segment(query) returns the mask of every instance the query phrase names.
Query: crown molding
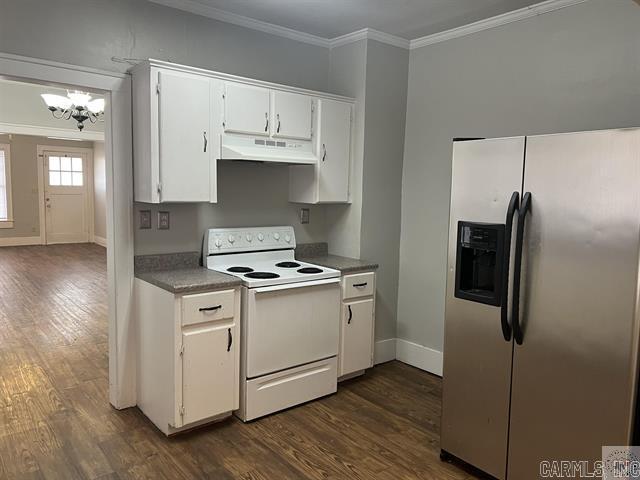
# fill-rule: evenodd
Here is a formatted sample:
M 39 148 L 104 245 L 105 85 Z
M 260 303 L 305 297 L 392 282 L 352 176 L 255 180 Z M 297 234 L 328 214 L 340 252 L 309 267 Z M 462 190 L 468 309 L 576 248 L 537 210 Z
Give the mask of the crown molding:
M 374 40 L 404 49 L 414 49 L 473 34 L 479 32 L 547 13 L 589 1 L 590 0 L 548 0 L 526 7 L 445 31 L 410 40 L 368 28 L 363 29 L 330 39 L 314 35 L 232 13 L 204 4 L 197 0 L 148 0 L 154 3 L 232 24 L 297 41 L 330 49 L 365 39 Z
M 251 29 L 305 43 L 326 48 L 330 48 L 330 41 L 329 39 L 306 33 L 269 23 L 232 13 L 213 7 L 204 4 L 195 0 L 148 0 L 154 3 L 173 8 L 185 11 L 198 15 L 233 24 Z
M 410 45 L 410 41 L 406 39 L 392 35 L 369 28 L 365 28 L 354 32 L 334 38 L 330 40 L 330 48 L 334 48 L 361 40 L 365 39 L 374 40 L 387 44 L 401 48 L 408 49 Z
M 587 0 L 548 0 L 540 3 L 475 22 L 470 24 L 434 34 L 414 39 L 409 42 L 411 50 L 438 43 L 448 40 L 465 36 L 479 32 L 547 13 L 589 1 Z

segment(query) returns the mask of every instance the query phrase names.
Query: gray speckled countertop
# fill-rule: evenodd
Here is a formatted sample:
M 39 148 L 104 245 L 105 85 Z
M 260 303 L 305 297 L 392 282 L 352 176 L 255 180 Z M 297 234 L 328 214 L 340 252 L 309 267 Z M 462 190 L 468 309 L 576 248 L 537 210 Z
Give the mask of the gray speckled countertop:
M 341 256 L 327 254 L 326 255 L 311 257 L 300 257 L 300 260 L 310 263 L 335 269 L 341 271 L 343 274 L 361 272 L 374 270 L 378 268 L 378 264 L 377 263 Z
M 374 270 L 378 268 L 378 264 L 373 262 L 346 257 L 328 254 L 328 247 L 327 243 L 312 243 L 308 244 L 299 244 L 296 248 L 296 258 L 306 262 L 339 270 L 343 273 L 353 273 Z
M 134 262 L 136 277 L 170 292 L 178 294 L 200 292 L 235 287 L 241 284 L 240 278 L 235 276 L 221 273 L 199 266 L 199 252 L 182 252 L 171 254 L 145 255 L 136 256 Z
M 136 277 L 170 292 L 178 294 L 200 292 L 219 289 L 230 288 L 241 285 L 241 281 L 239 277 L 234 276 L 221 273 L 202 267 L 193 268 L 140 272 L 136 272 Z

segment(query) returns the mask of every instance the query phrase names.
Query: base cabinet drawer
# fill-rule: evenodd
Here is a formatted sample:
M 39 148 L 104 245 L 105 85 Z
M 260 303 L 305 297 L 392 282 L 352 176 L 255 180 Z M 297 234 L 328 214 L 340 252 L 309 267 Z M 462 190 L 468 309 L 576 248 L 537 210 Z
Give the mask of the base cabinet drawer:
M 375 272 L 367 272 L 369 273 L 353 274 L 344 276 L 342 280 L 342 292 L 343 300 L 348 300 L 348 299 L 372 296 L 375 291 Z
M 342 309 L 341 338 L 339 376 L 343 376 L 352 373 L 364 370 L 371 367 L 373 363 L 374 308 L 374 300 L 371 298 L 366 300 L 354 301 L 343 304 Z
M 235 290 L 226 290 L 228 291 L 202 293 L 198 294 L 186 295 L 182 298 L 182 326 L 186 326 L 225 319 L 233 318 L 235 314 Z

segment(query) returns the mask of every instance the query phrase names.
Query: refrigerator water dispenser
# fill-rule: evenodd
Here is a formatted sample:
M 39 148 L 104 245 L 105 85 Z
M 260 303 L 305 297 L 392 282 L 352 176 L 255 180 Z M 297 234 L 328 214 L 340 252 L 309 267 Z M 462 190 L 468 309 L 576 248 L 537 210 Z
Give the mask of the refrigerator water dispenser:
M 501 306 L 501 294 L 502 288 L 504 245 L 504 224 L 476 223 L 461 221 L 458 224 L 458 233 L 455 283 L 455 297 L 476 302 L 497 306 Z

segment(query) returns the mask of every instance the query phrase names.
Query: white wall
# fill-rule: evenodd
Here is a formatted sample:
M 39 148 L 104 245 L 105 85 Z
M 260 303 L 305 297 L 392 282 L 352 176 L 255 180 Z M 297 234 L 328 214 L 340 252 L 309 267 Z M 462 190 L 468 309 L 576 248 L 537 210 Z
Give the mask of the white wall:
M 640 6 L 632 0 L 591 0 L 585 3 L 464 37 L 443 42 L 411 51 L 403 179 L 398 324 L 398 337 L 438 350 L 442 350 L 451 160 L 451 141 L 453 137 L 475 136 L 492 137 L 640 126 Z
M 93 143 L 94 195 L 94 236 L 98 237 L 102 240 L 106 240 L 107 235 L 106 232 L 106 168 L 105 147 L 104 142 L 97 141 Z

